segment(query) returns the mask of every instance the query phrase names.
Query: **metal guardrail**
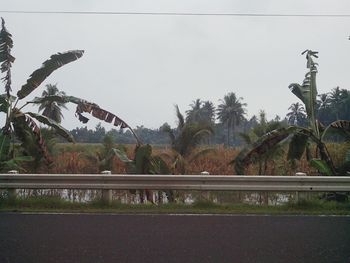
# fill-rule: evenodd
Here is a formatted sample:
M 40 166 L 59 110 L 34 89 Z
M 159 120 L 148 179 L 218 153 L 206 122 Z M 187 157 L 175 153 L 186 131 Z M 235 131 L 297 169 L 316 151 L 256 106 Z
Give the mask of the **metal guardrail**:
M 102 190 L 123 189 L 178 190 L 215 190 L 224 191 L 228 190 L 247 191 L 277 191 L 318 192 L 329 191 L 350 192 L 350 177 L 346 176 L 337 177 L 333 176 L 231 176 L 199 175 L 107 175 L 91 174 L 85 175 L 69 174 L 53 174 L 47 175 L 39 174 L 18 174 L 14 175 L 4 174 L 0 174 L 0 189 L 98 189 Z

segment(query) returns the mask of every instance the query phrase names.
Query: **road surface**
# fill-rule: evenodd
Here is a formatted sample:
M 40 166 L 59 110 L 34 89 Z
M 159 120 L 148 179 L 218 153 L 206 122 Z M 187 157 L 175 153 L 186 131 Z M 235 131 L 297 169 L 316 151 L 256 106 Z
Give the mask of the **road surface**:
M 307 216 L 215 215 L 134 215 L 78 214 L 34 214 L 0 213 L 0 262 L 46 263 L 57 262 L 63 263 L 70 262 L 90 263 L 105 262 L 137 262 L 141 263 L 152 262 L 250 262 L 255 263 L 259 262 L 328 263 L 350 263 L 350 217 Z

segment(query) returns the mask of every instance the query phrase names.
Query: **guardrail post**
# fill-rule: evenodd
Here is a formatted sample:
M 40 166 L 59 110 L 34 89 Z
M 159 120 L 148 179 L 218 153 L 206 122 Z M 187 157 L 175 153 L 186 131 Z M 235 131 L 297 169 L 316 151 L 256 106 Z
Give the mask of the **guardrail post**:
M 9 199 L 14 200 L 16 197 L 16 189 L 14 188 L 9 188 L 8 190 L 7 188 L 8 197 Z M 12 170 L 8 171 L 8 174 L 18 174 L 18 171 L 16 170 Z
M 295 202 L 298 203 L 300 201 L 300 197 L 303 197 L 301 193 L 297 191 L 295 194 Z M 307 176 L 307 174 L 303 172 L 297 172 L 296 171 L 295 176 Z
M 201 191 L 200 196 L 199 194 L 200 200 L 201 201 L 210 202 L 210 191 Z M 206 171 L 203 171 L 199 174 L 202 175 L 210 175 L 210 173 Z
M 106 204 L 111 204 L 112 200 L 112 190 L 110 189 L 103 189 L 102 192 L 102 202 Z M 101 174 L 106 175 L 111 175 L 111 171 L 109 171 L 105 170 L 107 171 L 102 171 Z

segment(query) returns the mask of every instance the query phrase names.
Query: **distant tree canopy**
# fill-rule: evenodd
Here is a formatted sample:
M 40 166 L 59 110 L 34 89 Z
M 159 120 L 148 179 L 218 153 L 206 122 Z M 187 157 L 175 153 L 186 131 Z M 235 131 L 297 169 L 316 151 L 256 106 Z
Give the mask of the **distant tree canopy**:
M 341 89 L 337 87 L 333 89 L 329 93 L 319 94 L 317 102 L 317 112 L 319 121 L 323 124 L 327 125 L 337 120 L 350 120 L 350 91 L 345 89 Z
M 276 115 L 275 119 L 267 120 L 265 112 L 261 111 L 259 114 L 247 119 L 245 113 L 247 105 L 244 103 L 242 98 L 238 98 L 235 93 L 228 93 L 220 103 L 217 109 L 212 101 L 204 101 L 198 98 L 189 105 L 190 109 L 186 111 L 185 121 L 189 123 L 198 123 L 211 125 L 213 132 L 208 141 L 209 144 L 228 144 L 228 138 L 230 146 L 239 146 L 245 143 L 245 140 L 238 134 L 252 131 L 257 134 L 260 134 L 259 130 L 266 123 L 269 127 L 278 126 L 285 126 L 289 124 L 304 126 L 308 125 L 304 106 L 299 101 L 290 105 L 288 113 L 283 117 Z M 350 91 L 336 87 L 329 92 L 318 95 L 317 106 L 317 117 L 322 124 L 326 125 L 338 119 L 350 120 Z M 100 123 L 93 129 L 82 127 L 74 129 L 71 132 L 77 142 L 102 143 L 103 137 L 108 134 L 113 137 L 116 143 L 123 144 L 134 144 L 135 142 L 132 134 L 129 130 L 117 129 L 113 129 L 106 131 Z M 169 145 L 171 142 L 167 134 L 163 132 L 166 127 L 172 128 L 166 121 L 161 127 L 155 129 L 147 128 L 143 126 L 137 126 L 134 131 L 140 138 L 143 143 L 158 145 Z M 219 122 L 214 122 L 216 118 Z

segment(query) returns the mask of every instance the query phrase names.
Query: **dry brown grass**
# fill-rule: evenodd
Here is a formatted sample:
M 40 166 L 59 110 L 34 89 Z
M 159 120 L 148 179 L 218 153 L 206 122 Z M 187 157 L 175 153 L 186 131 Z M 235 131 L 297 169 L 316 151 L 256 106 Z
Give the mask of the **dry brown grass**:
M 58 152 L 54 157 L 54 164 L 49 171 L 50 173 L 79 174 L 88 174 L 90 173 L 95 174 L 100 172 L 96 153 L 101 149 L 101 145 L 94 146 L 90 144 L 86 145 L 78 144 L 77 146 L 69 145 L 66 151 L 64 145 L 59 146 Z M 186 169 L 188 174 L 199 174 L 203 171 L 206 171 L 213 175 L 234 175 L 236 174 L 232 165 L 228 165 L 237 155 L 240 149 L 236 148 L 226 148 L 221 145 L 215 148 L 215 151 L 191 161 L 188 160 Z M 310 167 L 306 159 L 302 157 L 302 160 L 292 163 L 286 160 L 285 155 L 278 156 L 268 162 L 266 175 L 295 175 L 296 172 L 304 172 L 310 175 L 317 175 L 317 171 Z M 330 153 L 336 165 L 341 164 L 345 159 L 346 152 L 350 149 L 350 144 L 339 144 L 333 143 L 327 145 Z M 112 172 L 114 174 L 123 174 L 127 173 L 126 166 L 118 158 L 114 158 Z M 160 148 L 154 147 L 153 152 L 156 156 L 164 153 L 171 155 L 170 147 Z M 246 170 L 246 174 L 254 175 L 258 173 L 258 165 L 250 165 Z M 134 153 L 134 144 L 126 147 L 128 158 L 133 159 Z

